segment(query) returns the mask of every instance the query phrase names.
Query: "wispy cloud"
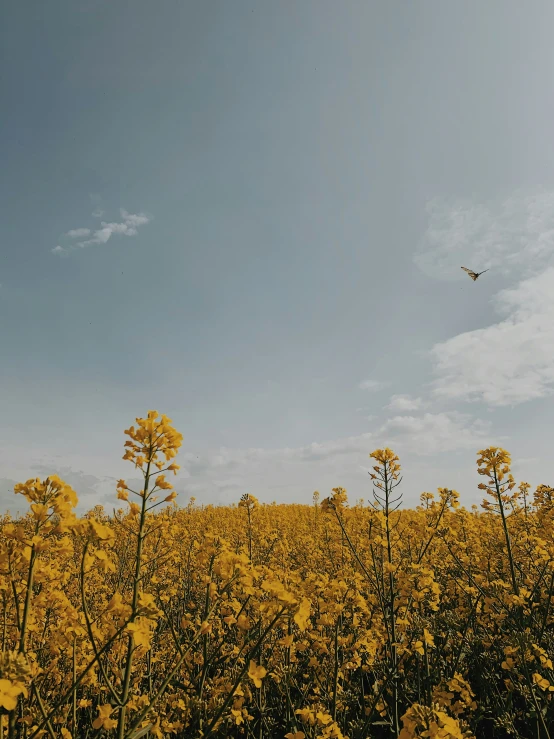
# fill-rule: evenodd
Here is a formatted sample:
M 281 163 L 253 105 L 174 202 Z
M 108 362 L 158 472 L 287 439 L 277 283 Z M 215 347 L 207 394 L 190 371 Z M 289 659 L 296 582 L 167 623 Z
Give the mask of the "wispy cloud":
M 385 406 L 386 409 L 394 411 L 412 411 L 420 409 L 422 406 L 422 398 L 413 398 L 405 394 L 398 394 L 392 396 L 389 404 Z
M 113 235 L 135 236 L 138 232 L 138 228 L 150 222 L 151 218 L 143 213 L 135 214 L 128 213 L 125 209 L 121 209 L 120 212 L 122 220 L 119 222 L 101 222 L 101 228 L 92 231 L 87 228 L 78 228 L 67 232 L 66 236 L 73 239 L 91 236 L 91 238 L 64 246 L 58 245 L 50 251 L 59 255 L 66 254 L 76 249 L 83 248 L 93 245 L 104 244 L 108 242 Z
M 67 232 L 66 236 L 73 238 L 80 238 L 85 237 L 90 235 L 91 231 L 87 228 L 77 228 L 79 229 L 74 229 Z
M 214 489 L 218 491 L 220 500 L 227 500 L 226 491 L 246 490 L 253 485 L 257 487 L 266 487 L 269 479 L 278 487 L 288 486 L 291 480 L 296 480 L 301 486 L 305 480 L 309 486 L 316 477 L 315 470 L 328 472 L 335 467 L 352 468 L 357 460 L 366 458 L 373 441 L 373 435 L 368 433 L 355 436 L 317 442 L 294 448 L 222 448 L 197 455 L 192 453 L 181 455 L 181 472 L 186 479 L 181 489 L 189 495 L 213 495 Z
M 389 382 L 380 381 L 369 379 L 359 383 L 359 387 L 360 389 L 372 392 L 376 392 L 390 385 Z
M 243 466 L 267 462 L 271 460 L 298 462 L 306 462 L 319 461 L 346 454 L 363 452 L 371 441 L 374 434 L 368 433 L 321 442 L 314 442 L 302 446 L 271 449 L 257 448 L 232 448 L 222 447 L 217 451 L 201 457 L 191 453 L 182 455 L 184 468 L 192 475 L 210 469 L 218 469 L 235 470 Z
M 212 495 L 216 490 L 221 501 L 237 500 L 237 490 L 267 488 L 267 480 L 272 480 L 276 487 L 284 491 L 292 479 L 309 492 L 309 486 L 320 478 L 351 479 L 365 469 L 363 465 L 374 448 L 388 446 L 400 452 L 429 456 L 451 451 L 480 448 L 489 442 L 490 423 L 477 420 L 468 415 L 451 412 L 447 413 L 397 416 L 385 422 L 375 432 L 317 442 L 293 448 L 264 449 L 260 448 L 222 448 L 201 454 L 187 453 L 181 455 L 182 473 L 186 479 L 180 490 L 189 495 Z
M 459 267 L 463 265 L 476 270 L 493 269 L 504 277 L 514 275 L 525 277 L 535 274 L 551 261 L 554 254 L 554 191 L 539 190 L 531 193 L 517 192 L 505 199 L 481 203 L 468 200 L 446 200 L 438 197 L 427 204 L 429 225 L 413 260 L 421 270 L 432 277 L 445 280 L 460 279 L 463 275 Z
M 378 432 L 383 445 L 397 447 L 401 450 L 424 456 L 431 456 L 436 454 L 477 447 L 489 441 L 491 430 L 491 423 L 477 419 L 472 419 L 469 415 L 456 412 L 427 413 L 422 416 L 397 416 L 385 422 Z M 499 442 L 501 437 L 496 437 Z

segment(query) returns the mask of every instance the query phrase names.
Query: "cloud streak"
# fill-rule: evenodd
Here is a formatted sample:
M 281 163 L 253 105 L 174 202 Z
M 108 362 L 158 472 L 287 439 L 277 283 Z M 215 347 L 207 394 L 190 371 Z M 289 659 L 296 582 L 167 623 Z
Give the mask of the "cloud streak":
M 123 207 L 120 211 L 122 221 L 118 222 L 101 222 L 101 228 L 92 231 L 87 228 L 79 228 L 71 230 L 65 234 L 71 239 L 82 238 L 89 236 L 90 238 L 64 246 L 58 245 L 50 251 L 55 254 L 62 255 L 80 248 L 85 248 L 94 245 L 105 244 L 115 235 L 122 235 L 130 237 L 137 235 L 139 228 L 151 221 L 151 217 L 143 213 L 135 214 L 128 213 Z
M 67 232 L 66 236 L 67 236 L 71 238 L 80 238 L 85 237 L 90 235 L 90 229 L 86 228 L 77 228 L 79 229 L 74 229 Z
M 398 451 L 428 457 L 441 453 L 470 449 L 476 450 L 489 444 L 490 423 L 472 419 L 470 415 L 452 412 L 415 415 L 398 415 L 385 422 L 375 432 L 312 443 L 293 448 L 222 448 L 201 454 L 187 453 L 181 455 L 182 475 L 178 488 L 183 493 L 196 496 L 212 496 L 215 492 L 221 502 L 238 499 L 238 491 L 244 492 L 250 489 L 266 489 L 268 480 L 285 495 L 291 480 L 295 480 L 297 488 L 309 490 L 315 481 L 325 479 L 353 479 L 365 469 L 369 453 L 375 448 L 389 446 Z
M 379 381 L 369 379 L 359 383 L 359 387 L 360 389 L 372 392 L 376 392 L 386 387 L 391 384 L 389 382 Z

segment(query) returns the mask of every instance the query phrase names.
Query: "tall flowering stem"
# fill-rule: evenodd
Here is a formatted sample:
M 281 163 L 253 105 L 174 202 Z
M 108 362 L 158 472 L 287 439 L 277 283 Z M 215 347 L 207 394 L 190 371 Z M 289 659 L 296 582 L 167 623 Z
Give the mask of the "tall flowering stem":
M 399 458 L 390 448 L 374 450 L 369 456 L 379 463 L 373 467 L 374 472 L 370 474 L 373 483 L 374 509 L 382 512 L 384 517 L 387 554 L 387 562 L 385 568 L 388 572 L 388 600 L 386 604 L 388 613 L 384 614 L 388 621 L 390 644 L 390 667 L 392 675 L 392 711 L 393 729 L 395 736 L 399 735 L 400 729 L 398 683 L 398 662 L 395 596 L 396 592 L 395 571 L 396 567 L 393 561 L 392 532 L 394 527 L 391 520 L 391 514 L 399 508 L 402 500 L 402 494 L 395 496 L 393 492 L 401 483 Z
M 13 739 L 17 734 L 16 719 L 17 707 L 21 708 L 19 697 L 28 693 L 25 684 L 34 670 L 32 665 L 28 665 L 26 643 L 31 615 L 35 573 L 40 557 L 59 546 L 59 537 L 69 532 L 77 520 L 72 510 L 78 501 L 76 492 L 56 475 L 52 475 L 42 482 L 37 478 L 15 485 L 14 492 L 23 495 L 29 501 L 33 522 L 33 535 L 28 539 L 22 529 L 10 525 L 4 529 L 4 533 L 13 540 L 12 554 L 18 550 L 21 561 L 28 561 L 25 595 L 22 615 L 19 614 L 19 602 L 16 596 L 16 617 L 19 634 L 18 652 L 21 663 L 26 666 L 25 681 L 15 682 L 19 686 L 18 703 L 9 713 L 8 736 Z M 35 684 L 35 693 L 40 703 L 40 696 Z M 67 542 L 64 536 L 62 546 Z M 14 586 L 14 596 L 17 591 Z
M 247 513 L 247 522 L 248 542 L 250 563 L 251 562 L 252 564 L 253 544 L 252 513 L 258 506 L 258 500 L 253 496 L 247 493 L 241 497 L 239 504 L 239 508 L 244 508 Z
M 507 549 L 513 590 L 515 595 L 519 597 L 519 589 L 516 574 L 511 540 L 507 524 L 506 505 L 511 501 L 512 497 L 509 493 L 516 485 L 510 470 L 511 457 L 508 452 L 495 446 L 481 451 L 477 462 L 479 474 L 489 477 L 489 483 L 481 483 L 478 487 L 486 491 L 494 500 L 493 504 L 486 500 L 482 504 L 486 510 L 495 510 L 500 513 Z
M 138 429 L 132 426 L 124 432 L 131 438 L 125 444 L 127 450 L 123 458 L 134 463 L 136 468 L 142 471 L 144 482 L 144 488 L 138 492 L 130 490 L 123 479 L 118 482 L 118 498 L 128 501 L 128 492 L 133 493 L 140 498 L 140 505 L 134 502 L 129 502 L 131 515 L 138 518 L 136 533 L 137 549 L 136 549 L 131 610 L 131 620 L 120 705 L 117 728 L 117 739 L 125 739 L 126 711 L 129 702 L 135 638 L 133 633 L 140 630 L 140 626 L 133 623 L 138 614 L 144 539 L 148 536 L 147 523 L 147 513 L 158 504 L 153 494 L 158 490 L 171 490 L 171 486 L 165 479 L 164 474 L 159 474 L 152 489 L 151 480 L 154 467 L 160 473 L 165 464 L 176 456 L 182 442 L 182 435 L 173 428 L 171 420 L 163 414 L 159 420 L 157 411 L 152 410 L 147 413 L 147 418 L 136 418 Z M 177 494 L 173 491 L 160 502 L 171 502 Z M 164 471 L 170 470 L 176 473 L 179 468 L 177 464 L 170 464 Z

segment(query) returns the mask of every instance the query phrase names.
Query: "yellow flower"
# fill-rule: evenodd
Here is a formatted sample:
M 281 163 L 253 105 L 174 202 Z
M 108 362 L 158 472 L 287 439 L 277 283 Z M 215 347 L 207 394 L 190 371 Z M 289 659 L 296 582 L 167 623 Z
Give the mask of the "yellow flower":
M 92 518 L 87 520 L 88 528 L 88 533 L 94 538 L 104 541 L 109 541 L 115 539 L 115 534 L 112 529 L 108 526 L 99 522 Z
M 257 688 L 261 688 L 262 684 L 262 679 L 266 676 L 267 672 L 265 668 L 261 666 L 257 666 L 255 661 L 251 660 L 250 661 L 248 673 L 248 676 L 253 680 L 254 684 Z
M 138 617 L 135 621 L 127 625 L 126 630 L 127 633 L 133 636 L 134 645 L 143 647 L 146 649 L 150 649 L 151 638 L 152 634 L 151 629 L 151 625 L 155 623 L 144 617 Z
M 172 486 L 169 482 L 165 480 L 165 476 L 164 475 L 160 475 L 156 478 L 155 485 L 155 486 L 163 490 L 170 490 Z
M 539 686 L 543 691 L 549 690 L 550 692 L 554 691 L 554 686 L 551 686 L 549 681 L 538 673 L 533 673 L 533 682 Z
M 137 608 L 141 615 L 149 619 L 155 619 L 161 617 L 163 613 L 156 605 L 154 597 L 151 593 L 139 593 Z
M 243 614 L 242 614 L 238 617 L 237 622 L 237 626 L 240 630 L 245 631 L 247 631 L 250 627 L 250 622 L 248 618 L 248 617 Z
M 109 717 L 114 709 L 110 704 L 105 704 L 103 705 L 99 705 L 98 708 L 99 715 L 94 721 L 92 725 L 94 729 L 98 729 L 103 728 L 107 730 L 113 728 L 117 726 L 117 722 Z
M 295 622 L 298 626 L 301 631 L 305 631 L 307 627 L 310 614 L 310 602 L 307 598 L 303 598 L 300 603 L 297 609 L 293 618 Z
M 434 638 L 425 627 L 423 631 L 423 636 L 425 643 L 429 646 L 434 646 Z
M 253 496 L 247 493 L 241 497 L 238 507 L 243 507 L 250 511 L 251 511 L 258 507 L 258 500 Z
M 27 689 L 20 683 L 5 679 L 0 679 L 0 705 L 9 711 L 16 709 L 18 695 L 22 694 L 27 698 Z
M 107 572 L 115 572 L 116 568 L 115 564 L 110 560 L 107 553 L 103 550 L 98 550 L 94 552 L 95 557 L 99 560 L 99 567 L 102 571 Z

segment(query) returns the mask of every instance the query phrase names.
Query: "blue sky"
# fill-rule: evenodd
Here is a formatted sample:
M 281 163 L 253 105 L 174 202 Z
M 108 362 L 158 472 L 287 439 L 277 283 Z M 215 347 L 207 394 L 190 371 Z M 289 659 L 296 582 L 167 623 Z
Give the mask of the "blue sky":
M 352 500 L 370 497 L 368 452 L 389 444 L 401 457 L 405 503 L 415 505 L 421 492 L 447 486 L 457 489 L 466 505 L 481 501 L 475 464 L 477 450 L 495 443 L 512 452 L 517 479 L 549 484 L 554 372 L 554 152 L 550 142 L 554 109 L 554 52 L 550 37 L 554 12 L 551 2 L 373 3 L 322 0 L 153 3 L 145 0 L 50 1 L 6 4 L 0 25 L 2 125 L 0 256 L 0 466 L 0 508 L 23 509 L 12 483 L 55 471 L 74 485 L 85 509 L 99 502 L 112 507 L 115 477 L 133 478 L 133 467 L 121 461 L 125 428 L 152 407 L 170 416 L 184 437 L 177 488 L 180 502 L 227 503 L 249 492 L 266 501 L 309 501 L 315 488 L 325 495 L 337 484 L 346 487 Z M 491 270 L 473 283 L 459 266 Z

